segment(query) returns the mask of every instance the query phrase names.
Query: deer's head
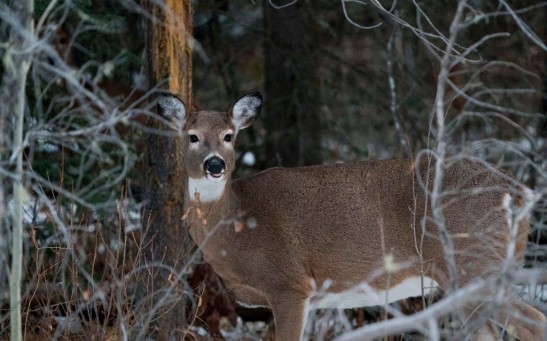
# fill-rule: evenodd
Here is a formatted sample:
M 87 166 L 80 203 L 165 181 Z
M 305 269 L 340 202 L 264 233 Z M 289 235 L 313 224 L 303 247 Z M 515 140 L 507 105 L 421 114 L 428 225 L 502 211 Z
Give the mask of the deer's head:
M 252 93 L 241 98 L 232 105 L 227 112 L 206 111 L 188 112 L 183 102 L 173 95 L 165 95 L 159 98 L 158 103 L 160 114 L 167 119 L 173 129 L 182 133 L 183 139 L 183 157 L 185 170 L 189 178 L 204 184 L 225 182 L 230 176 L 235 166 L 235 156 L 234 145 L 238 131 L 251 125 L 258 115 L 262 104 L 262 96 L 258 93 Z

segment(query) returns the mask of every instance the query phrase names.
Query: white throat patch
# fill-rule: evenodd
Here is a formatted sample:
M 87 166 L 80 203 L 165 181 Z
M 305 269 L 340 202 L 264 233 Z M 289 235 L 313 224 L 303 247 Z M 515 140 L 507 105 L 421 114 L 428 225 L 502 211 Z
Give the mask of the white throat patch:
M 194 194 L 199 191 L 200 195 L 200 203 L 206 203 L 211 202 L 220 199 L 224 191 L 226 183 L 226 179 L 219 181 L 212 181 L 204 177 L 197 179 L 190 177 L 188 179 L 188 190 L 191 201 L 194 201 Z

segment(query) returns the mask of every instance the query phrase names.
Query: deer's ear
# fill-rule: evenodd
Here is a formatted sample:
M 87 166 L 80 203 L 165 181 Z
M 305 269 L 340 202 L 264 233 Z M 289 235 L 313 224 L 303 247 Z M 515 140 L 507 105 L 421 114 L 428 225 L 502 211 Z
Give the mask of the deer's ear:
M 251 125 L 258 116 L 260 112 L 262 104 L 262 97 L 260 93 L 256 92 L 244 96 L 235 102 L 229 110 L 228 114 L 230 117 L 236 129 L 239 130 L 243 129 Z
M 187 112 L 184 103 L 179 99 L 175 96 L 170 94 L 162 94 L 158 99 L 158 113 L 169 122 L 170 127 L 177 131 L 181 131 L 183 129 L 187 119 Z

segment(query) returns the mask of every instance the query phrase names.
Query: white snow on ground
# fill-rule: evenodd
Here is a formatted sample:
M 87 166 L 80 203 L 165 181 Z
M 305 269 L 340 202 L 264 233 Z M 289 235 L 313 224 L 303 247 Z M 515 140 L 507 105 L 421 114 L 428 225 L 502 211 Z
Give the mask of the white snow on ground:
M 537 284 L 535 285 L 522 285 L 516 286 L 516 291 L 520 297 L 529 302 L 536 301 L 547 301 L 547 284 Z
M 45 203 L 41 200 L 33 196 L 29 196 L 23 203 L 23 224 L 41 224 L 45 223 L 48 217 L 47 213 L 44 210 Z M 12 216 L 14 210 L 15 202 L 14 198 L 11 198 L 8 202 L 8 210 Z
M 220 333 L 226 340 L 231 341 L 239 340 L 243 339 L 250 340 L 262 340 L 266 334 L 268 329 L 266 323 L 262 321 L 250 322 L 245 322 L 238 316 L 236 326 L 232 326 L 226 317 L 222 317 L 220 321 Z
M 116 202 L 118 212 L 120 212 L 120 208 L 124 208 L 121 211 L 122 218 L 124 222 L 124 229 L 125 233 L 127 233 L 141 229 L 141 215 L 142 203 L 136 203 L 134 199 L 129 198 L 125 198 L 121 203 L 118 199 Z
M 28 225 L 32 224 L 39 228 L 43 224 L 50 218 L 49 209 L 44 200 L 33 195 L 28 195 L 23 202 L 23 224 Z M 136 203 L 133 199 L 127 198 L 121 202 L 117 199 L 116 203 L 117 211 L 121 213 L 121 218 L 125 221 L 125 233 L 140 229 L 141 209 L 141 203 Z M 53 205 L 56 209 L 58 216 L 68 222 L 77 214 L 78 206 L 72 202 L 68 208 L 58 205 L 54 203 Z M 8 210 L 12 215 L 15 205 L 13 197 L 8 200 Z M 95 225 L 91 223 L 86 228 L 87 232 L 95 232 Z

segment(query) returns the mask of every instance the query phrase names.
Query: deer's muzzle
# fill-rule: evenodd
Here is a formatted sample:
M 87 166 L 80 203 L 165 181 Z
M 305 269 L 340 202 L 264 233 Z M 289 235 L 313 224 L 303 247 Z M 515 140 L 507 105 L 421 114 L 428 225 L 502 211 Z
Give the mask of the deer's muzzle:
M 220 158 L 216 156 L 212 157 L 207 159 L 204 163 L 204 169 L 207 175 L 209 175 L 215 178 L 221 178 L 225 171 L 225 162 Z

